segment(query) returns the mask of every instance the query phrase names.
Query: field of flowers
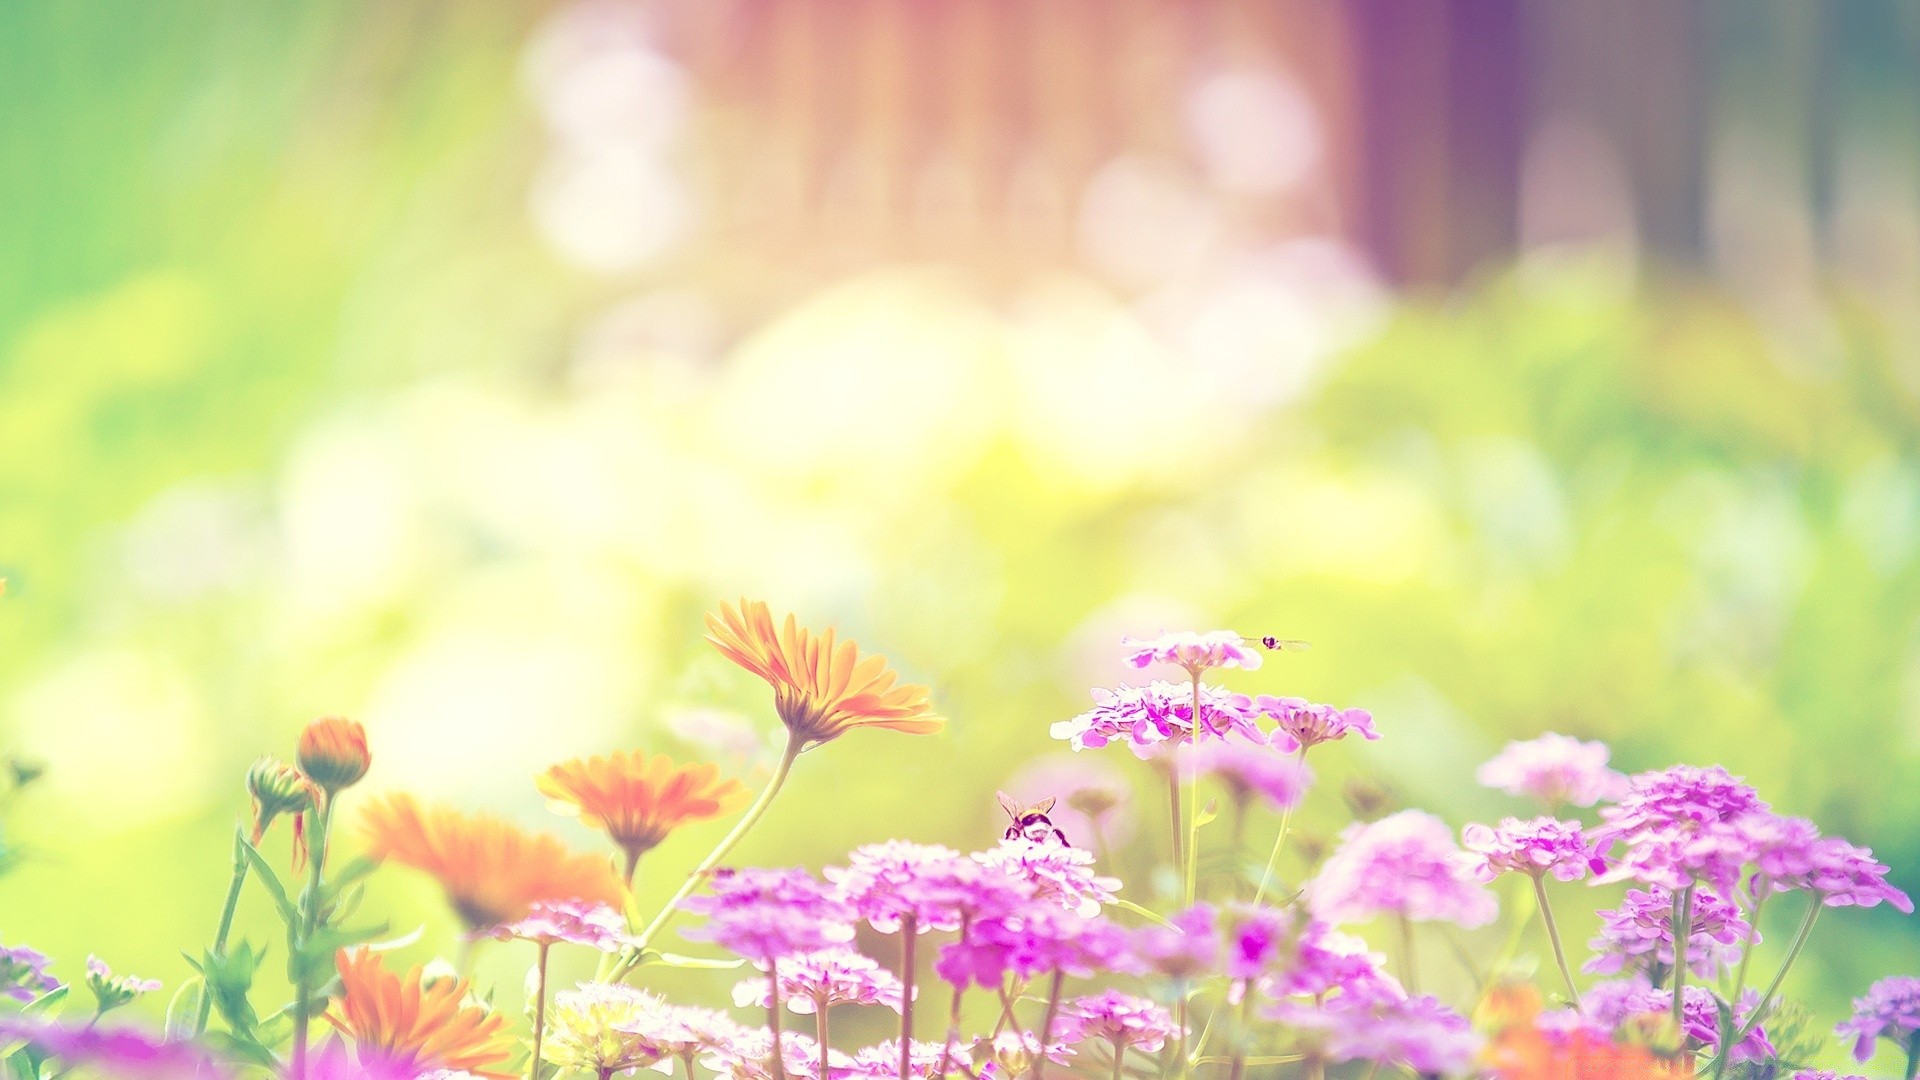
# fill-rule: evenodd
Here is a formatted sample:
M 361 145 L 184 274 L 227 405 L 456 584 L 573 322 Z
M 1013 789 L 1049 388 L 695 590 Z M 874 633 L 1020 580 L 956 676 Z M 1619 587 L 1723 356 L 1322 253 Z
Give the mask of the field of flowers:
M 1144 881 L 1114 877 L 1107 819 L 1135 793 L 1088 781 L 1031 803 L 1004 797 L 1005 837 L 972 854 L 905 836 L 855 848 L 823 871 L 737 865 L 729 856 L 763 817 L 823 812 L 779 797 L 788 775 L 840 741 L 939 733 L 946 725 L 925 687 L 902 683 L 886 659 L 746 600 L 707 617 L 711 645 L 770 686 L 786 749 L 757 793 L 713 764 L 683 764 L 641 748 L 556 763 L 531 778 L 553 809 L 604 841 L 601 852 L 578 853 L 560 838 L 399 793 L 355 801 L 378 747 L 359 722 L 327 716 L 302 731 L 292 763 L 264 757 L 248 771 L 224 909 L 207 913 L 210 941 L 189 950 L 196 976 L 176 988 L 114 970 L 100 957 L 50 959 L 19 940 L 0 947 L 0 1047 L 9 1080 L 270 1077 L 292 1080 L 610 1077 L 644 1071 L 745 1080 L 908 1078 L 1369 1076 L 1544 1078 L 1695 1076 L 1832 1080 L 1809 1065 L 1834 1038 L 1865 1067 L 1910 1080 L 1920 1071 L 1920 978 L 1896 975 L 1863 988 L 1850 1017 L 1814 1016 L 1781 994 L 1788 973 L 1815 932 L 1846 936 L 1852 908 L 1914 908 L 1867 849 L 1770 810 L 1757 791 L 1719 766 L 1677 765 L 1628 777 L 1609 768 L 1606 746 L 1549 733 L 1509 745 L 1475 777 L 1533 815 L 1454 827 L 1431 813 L 1351 796 L 1357 819 L 1324 851 L 1289 838 L 1291 815 L 1314 782 L 1313 762 L 1394 732 L 1363 710 L 1215 685 L 1225 668 L 1249 673 L 1305 643 L 1228 631 L 1171 633 L 1114 645 L 1141 681 L 1094 691 L 1094 707 L 1051 728 L 1075 753 L 1133 753 L 1157 776 L 1165 833 L 1133 840 L 1159 852 Z M 372 874 L 428 874 L 464 928 L 455 954 L 403 971 L 388 955 L 409 943 L 363 903 Z M 509 1015 L 471 975 L 481 949 L 511 950 L 527 967 L 526 1015 Z M 682 825 L 729 817 L 733 826 L 696 865 L 656 865 L 650 853 Z M 686 1000 L 648 988 L 672 969 L 732 972 L 731 1000 Z M 252 942 L 233 935 L 236 907 L 250 890 L 272 903 L 285 938 Z M 1777 962 L 1755 963 L 1759 916 L 1769 906 L 1790 906 L 1798 926 Z M 896 1037 L 858 1047 L 838 1025 L 861 1011 L 897 1018 Z M 1600 933 L 1584 947 L 1560 934 L 1555 910 L 1598 908 Z M 171 992 L 160 1029 L 109 1015 L 144 996 Z M 598 955 L 594 977 L 564 985 L 548 976 L 560 951 Z M 682 882 L 658 910 L 643 910 L 633 889 L 638 874 Z M 1434 954 L 1444 955 L 1465 994 L 1428 993 Z M 1505 947 L 1472 948 L 1460 932 L 1499 923 Z M 291 999 L 277 1001 L 256 976 L 283 966 Z M 39 779 L 17 765 L 8 797 Z

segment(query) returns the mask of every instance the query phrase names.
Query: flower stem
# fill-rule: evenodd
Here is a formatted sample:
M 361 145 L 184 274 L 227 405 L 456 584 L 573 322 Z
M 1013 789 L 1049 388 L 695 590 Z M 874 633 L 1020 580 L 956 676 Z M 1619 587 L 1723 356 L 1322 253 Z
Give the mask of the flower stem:
M 900 1051 L 898 1075 L 900 1080 L 908 1080 L 913 1026 L 914 985 L 918 931 L 916 916 L 908 913 L 902 921 L 901 932 L 903 936 L 900 979 L 902 985 Z M 824 1060 L 821 1077 L 826 1077 Z
M 766 787 L 733 828 L 696 867 L 648 925 L 625 950 L 609 978 L 617 982 L 637 964 L 644 949 L 677 912 L 680 904 L 696 889 L 763 815 L 788 776 L 793 764 L 803 747 L 801 738 L 794 734 Z
M 961 1002 L 965 983 L 954 985 L 951 998 L 948 1026 L 936 1076 L 943 1078 L 951 1073 L 953 1064 L 951 1056 L 960 1032 Z
M 1229 1080 L 1240 1080 L 1244 1073 L 1246 1061 L 1246 1045 L 1245 1040 L 1248 1016 L 1254 992 L 1251 979 L 1241 981 L 1241 997 L 1238 1004 L 1229 1072 Z
M 1671 1020 L 1684 1054 L 1687 1040 L 1684 1022 L 1684 989 L 1689 966 L 1688 959 L 1691 941 L 1692 898 L 1695 886 L 1690 884 L 1676 894 L 1670 923 L 1675 959 L 1673 975 L 1671 1010 Z
M 299 913 L 300 924 L 295 930 L 297 937 L 296 950 L 302 953 L 318 928 L 324 867 L 328 847 L 333 801 L 330 795 L 309 812 L 313 817 L 308 884 L 302 898 L 302 909 Z M 313 989 L 307 976 L 308 964 L 301 964 L 296 982 L 293 1021 L 291 1080 L 307 1080 L 308 1035 Z
M 1178 765 L 1176 761 L 1168 761 L 1170 827 L 1171 839 L 1172 863 L 1176 870 L 1184 865 L 1184 854 L 1180 783 Z
M 537 943 L 536 984 L 536 1005 L 532 1037 L 532 1052 L 526 1080 L 540 1080 L 540 1076 L 547 995 L 547 977 L 549 952 L 551 943 L 543 940 Z
M 1202 707 L 1200 674 L 1197 668 L 1191 671 L 1192 691 L 1192 715 L 1189 760 L 1186 767 L 1187 808 L 1186 857 L 1184 898 L 1187 905 L 1192 905 L 1196 898 L 1199 837 L 1198 805 L 1197 750 L 1202 728 Z M 1176 754 L 1174 765 L 1177 773 L 1181 767 Z
M 1823 905 L 1823 894 L 1816 891 L 1811 894 L 1812 901 L 1781 966 L 1765 992 L 1731 1039 L 1724 1042 L 1717 1052 L 1716 1058 L 1730 1058 L 1731 1053 L 1762 1020 L 1768 1008 L 1809 937 Z M 1732 1007 L 1739 1007 L 1736 1000 Z
M 829 1020 L 830 1004 L 823 992 L 814 997 L 816 1021 L 816 1038 L 818 1050 L 818 1077 L 827 1077 L 829 1073 Z M 691 1080 L 691 1071 L 687 1079 Z
M 1272 881 L 1279 857 L 1287 839 L 1293 807 L 1290 805 L 1283 808 L 1279 830 L 1254 899 L 1255 906 L 1262 902 Z M 1299 761 L 1304 764 L 1307 748 L 1303 743 L 1298 752 Z
M 769 959 L 769 1025 L 772 1047 L 771 1069 L 773 1080 L 787 1080 L 784 1060 L 784 1041 L 781 1022 L 780 978 L 776 959 Z
M 1111 1080 L 1122 1080 L 1124 1063 L 1125 1044 L 1117 1039 L 1111 1040 L 1113 1056 Z
M 1063 989 L 1065 972 L 1057 969 L 1053 973 L 1032 1071 L 1033 1080 L 1043 1080 L 1045 1066 L 1047 1062 L 1047 1055 Z
M 1920 1033 L 1909 1037 L 1907 1060 L 1903 1076 L 1905 1080 L 1915 1080 L 1916 1075 L 1920 1075 Z
M 1401 941 L 1402 965 L 1402 976 L 1408 994 L 1418 994 L 1418 975 L 1413 932 L 1411 921 L 1404 913 L 1397 917 Z
M 1536 897 L 1558 966 L 1563 976 L 1574 1008 L 1578 1010 L 1582 1008 L 1580 996 L 1569 966 L 1544 884 L 1544 874 L 1535 873 L 1531 875 Z
M 223 958 L 225 949 L 236 913 L 239 899 L 250 868 L 250 863 L 245 854 L 243 827 L 236 825 L 234 849 L 233 874 L 210 953 L 213 958 Z M 212 1005 L 208 973 L 202 972 L 199 1004 L 193 1037 L 197 1039 L 203 1035 L 209 1023 Z

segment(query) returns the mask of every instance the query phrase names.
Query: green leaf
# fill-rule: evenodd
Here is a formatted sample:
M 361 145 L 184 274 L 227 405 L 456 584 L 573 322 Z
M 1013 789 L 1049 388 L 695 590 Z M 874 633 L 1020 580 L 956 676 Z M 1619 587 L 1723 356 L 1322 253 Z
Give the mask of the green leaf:
M 360 882 L 378 868 L 382 863 L 361 854 L 344 863 L 332 865 L 332 879 L 327 886 L 331 894 L 336 894 Z
M 164 1028 L 166 1038 L 171 1042 L 191 1037 L 197 1018 L 204 980 L 198 976 L 183 981 L 172 997 L 166 1010 Z
M 66 999 L 71 990 L 71 985 L 62 985 L 43 994 L 25 1006 L 22 1012 L 46 1012 Z
M 1194 827 L 1197 829 L 1208 825 L 1219 817 L 1219 804 L 1217 799 L 1210 799 L 1197 813 Z
M 1145 918 L 1162 926 L 1171 926 L 1170 922 L 1164 917 L 1131 901 L 1124 899 L 1116 898 L 1109 902 L 1114 906 Z
M 694 957 L 648 949 L 643 951 L 637 966 L 660 966 L 691 970 L 725 970 L 738 968 L 744 965 L 745 961 L 736 957 L 731 959 Z
M 246 856 L 252 866 L 256 876 L 269 893 L 284 923 L 290 928 L 297 926 L 300 921 L 298 911 L 278 876 L 264 856 L 250 842 L 243 846 Z

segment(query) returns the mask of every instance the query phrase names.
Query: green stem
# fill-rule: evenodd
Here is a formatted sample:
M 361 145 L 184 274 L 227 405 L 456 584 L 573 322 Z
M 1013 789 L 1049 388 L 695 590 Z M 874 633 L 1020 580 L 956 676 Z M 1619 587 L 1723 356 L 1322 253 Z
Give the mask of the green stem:
M 795 760 L 803 748 L 801 737 L 792 735 L 779 763 L 765 788 L 732 829 L 691 873 L 648 925 L 627 948 L 610 975 L 611 981 L 618 981 L 637 964 L 644 949 L 677 913 L 679 906 L 706 878 L 763 815 L 788 776 Z
M 1907 1053 L 1907 1060 L 1903 1076 L 1905 1080 L 1915 1080 L 1916 1075 L 1920 1075 L 1920 1032 L 1910 1037 Z
M 1185 883 L 1184 895 L 1186 905 L 1191 906 L 1196 900 L 1198 849 L 1199 845 L 1197 751 L 1202 729 L 1202 712 L 1200 672 L 1196 669 L 1191 672 L 1192 690 L 1192 719 L 1189 746 L 1188 777 L 1186 781 L 1187 795 L 1187 815 Z M 1175 769 L 1181 768 L 1176 754 Z
M 1676 893 L 1670 924 L 1675 956 L 1671 1008 L 1671 1022 L 1684 1050 L 1686 1042 L 1684 1018 L 1684 990 L 1689 967 L 1688 956 L 1690 949 L 1692 902 L 1695 885 L 1690 885 Z
M 1823 893 L 1812 892 L 1812 901 L 1780 968 L 1764 993 L 1732 1039 L 1724 1041 L 1716 1055 L 1716 1071 L 1724 1068 L 1717 1059 L 1730 1057 L 1733 1048 L 1738 1046 L 1762 1020 L 1768 1008 L 1809 937 L 1823 905 Z M 1738 1007 L 1737 1000 L 1732 1006 Z
M 1732 990 L 1726 999 L 1736 1008 L 1745 989 L 1750 965 L 1758 938 L 1761 914 L 1767 901 L 1773 895 L 1770 889 L 1758 897 L 1749 916 L 1749 925 L 1753 932 L 1753 937 L 1745 943 L 1741 960 L 1737 967 Z M 1727 1061 L 1727 1055 L 1717 1050 L 1712 1063 L 1712 1076 L 1716 1079 L 1723 1076 Z M 1723 1032 L 1723 1045 L 1732 1045 L 1726 1041 L 1727 1033 Z
M 236 825 L 234 851 L 233 874 L 211 950 L 211 959 L 223 959 L 237 907 L 251 864 L 246 857 L 243 827 Z M 197 1039 L 203 1035 L 209 1023 L 212 1005 L 207 974 L 203 971 L 199 1004 L 193 1037 Z
M 1184 854 L 1180 780 L 1177 760 L 1169 760 L 1167 764 L 1169 785 L 1169 803 L 1172 861 L 1176 871 L 1184 866 Z
M 304 955 L 306 946 L 318 928 L 325 858 L 327 854 L 333 799 L 330 793 L 311 811 L 313 826 L 311 830 L 309 879 L 302 900 L 301 920 L 295 951 Z M 306 1080 L 308 1037 L 313 989 L 308 978 L 309 963 L 299 965 L 294 1009 L 291 1080 Z
M 829 1077 L 829 1019 L 830 1005 L 825 994 L 818 994 L 814 998 L 816 1021 L 816 1037 L 818 1053 L 818 1077 Z M 687 1080 L 691 1080 L 691 1071 Z
M 774 1080 L 787 1080 L 784 1062 L 784 1042 L 782 1028 L 779 977 L 777 959 L 769 961 L 769 1025 L 772 1047 L 771 1069 Z
M 1044 1011 L 1038 1046 L 1034 1060 L 1032 1074 L 1034 1080 L 1043 1080 L 1045 1067 L 1052 1034 L 1063 989 L 1065 972 L 1057 969 L 1052 976 L 1047 1003 Z
M 1574 1008 L 1579 1011 L 1582 1007 L 1580 996 L 1569 966 L 1544 884 L 1544 874 L 1535 873 L 1531 875 L 1536 897 L 1558 966 L 1563 976 Z
M 1113 1039 L 1111 1043 L 1113 1054 L 1111 1080 L 1122 1080 L 1124 1063 L 1125 1044 L 1117 1039 Z
M 1241 998 L 1238 1005 L 1229 1072 L 1229 1080 L 1240 1080 L 1244 1074 L 1246 1059 L 1246 1035 L 1247 1021 L 1254 992 L 1252 980 L 1241 980 Z
M 1254 899 L 1254 904 L 1259 905 L 1263 900 L 1272 881 L 1277 863 L 1288 835 L 1293 806 L 1283 808 L 1279 831 L 1262 876 L 1261 882 Z M 1307 748 L 1303 743 L 1298 752 L 1299 761 L 1304 764 Z
M 538 941 L 537 963 L 536 1004 L 532 1036 L 532 1051 L 526 1080 L 540 1080 L 547 995 L 547 978 L 550 941 Z
M 909 913 L 902 921 L 901 930 L 903 937 L 900 980 L 902 985 L 900 1049 L 898 1075 L 900 1080 L 909 1080 L 911 1046 L 913 1034 L 914 985 L 918 931 L 916 917 Z M 821 1077 L 826 1077 L 824 1060 Z

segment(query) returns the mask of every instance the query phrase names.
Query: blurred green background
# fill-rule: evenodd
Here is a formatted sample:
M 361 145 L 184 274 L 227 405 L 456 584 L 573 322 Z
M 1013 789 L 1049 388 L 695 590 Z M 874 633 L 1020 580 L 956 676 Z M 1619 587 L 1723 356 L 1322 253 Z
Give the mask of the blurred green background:
M 403 787 L 591 839 L 543 810 L 529 776 L 550 760 L 625 746 L 717 757 L 750 777 L 767 766 L 767 693 L 700 643 L 701 612 L 743 593 L 847 631 L 935 690 L 952 728 L 931 740 L 865 733 L 810 755 L 743 857 L 816 866 L 889 835 L 980 847 L 999 835 L 994 790 L 1059 786 L 1046 727 L 1121 678 L 1120 634 L 1220 625 L 1314 642 L 1230 684 L 1372 708 L 1384 740 L 1326 749 L 1302 834 L 1327 839 L 1347 818 L 1340 785 L 1363 776 L 1458 823 L 1521 809 L 1471 785 L 1472 769 L 1508 739 L 1554 730 L 1611 741 L 1622 769 L 1720 761 L 1784 809 L 1872 847 L 1920 892 L 1920 320 L 1920 157 L 1914 154 L 1915 13 L 1910 4 L 1128 3 L 857 5 L 853 15 L 803 1 L 587 3 L 0 4 L 0 576 L 0 744 L 49 769 L 4 820 L 22 863 L 0 880 L 0 941 L 42 947 L 71 978 L 89 952 L 176 985 L 216 919 L 245 767 L 323 712 L 363 719 L 376 757 L 366 791 Z M 1867 982 L 1920 956 L 1920 929 L 1885 909 L 1832 917 L 1792 982 L 1828 1026 Z M 414 956 L 449 951 L 452 929 L 427 883 L 396 869 L 375 890 L 397 931 L 429 927 Z M 662 898 L 716 830 L 690 829 L 650 857 L 645 896 Z M 1144 785 L 1122 867 L 1147 892 L 1160 800 Z M 503 945 L 480 962 L 511 998 L 526 959 Z M 250 895 L 241 926 L 269 941 L 271 911 Z M 1121 753 L 1077 763 L 1147 776 Z

